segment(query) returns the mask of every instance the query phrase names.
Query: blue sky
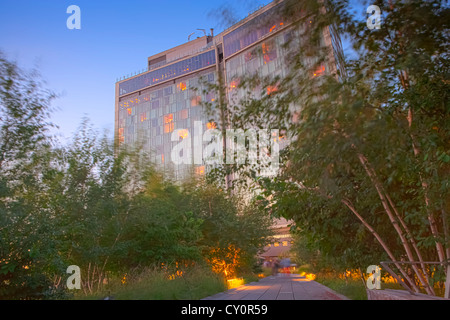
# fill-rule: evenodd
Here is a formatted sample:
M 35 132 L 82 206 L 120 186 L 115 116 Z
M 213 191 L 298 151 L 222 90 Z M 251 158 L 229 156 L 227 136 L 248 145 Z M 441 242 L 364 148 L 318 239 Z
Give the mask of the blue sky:
M 87 116 L 95 127 L 101 130 L 106 129 L 112 132 L 114 127 L 114 91 L 116 79 L 146 68 L 147 57 L 186 42 L 189 35 L 197 29 L 214 29 L 215 34 L 224 30 L 219 9 L 225 6 L 231 9 L 236 18 L 241 19 L 262 5 L 267 4 L 271 0 L 133 0 L 129 1 L 107 0 L 0 0 L 0 50 L 25 69 L 37 68 L 47 83 L 47 87 L 59 95 L 53 106 L 59 109 L 52 116 L 52 121 L 61 128 L 53 133 L 60 135 L 61 142 L 71 137 L 81 123 L 83 117 Z M 78 5 L 81 10 L 81 30 L 69 30 L 65 24 L 70 15 L 66 12 L 69 5 Z M 363 10 L 358 0 L 353 0 L 356 9 Z
M 97 129 L 114 131 L 114 91 L 116 79 L 120 77 L 146 68 L 147 57 L 187 41 L 188 36 L 198 28 L 209 30 L 214 27 L 216 34 L 223 30 L 223 26 L 218 15 L 210 14 L 225 5 L 233 9 L 237 18 L 243 18 L 251 11 L 271 1 L 257 0 L 240 1 L 236 0 L 200 0 L 192 1 L 170 0 L 136 0 L 132 1 L 78 0 L 16 0 L 12 1 L 0 0 L 0 48 L 9 58 L 18 62 L 19 66 L 28 69 L 35 67 L 40 71 L 49 88 L 61 96 L 53 103 L 59 110 L 53 114 L 52 121 L 61 128 L 57 132 L 62 141 L 71 137 L 85 115 Z M 78 5 L 81 10 L 81 30 L 69 30 L 65 24 L 70 15 L 66 11 L 70 5 Z

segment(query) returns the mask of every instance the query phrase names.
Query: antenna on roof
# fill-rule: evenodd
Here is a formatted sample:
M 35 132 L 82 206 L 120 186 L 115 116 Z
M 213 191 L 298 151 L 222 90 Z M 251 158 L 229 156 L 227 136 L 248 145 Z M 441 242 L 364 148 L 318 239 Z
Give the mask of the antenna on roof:
M 203 31 L 204 35 L 205 36 L 206 36 L 206 32 L 205 29 L 198 29 L 196 30 Z

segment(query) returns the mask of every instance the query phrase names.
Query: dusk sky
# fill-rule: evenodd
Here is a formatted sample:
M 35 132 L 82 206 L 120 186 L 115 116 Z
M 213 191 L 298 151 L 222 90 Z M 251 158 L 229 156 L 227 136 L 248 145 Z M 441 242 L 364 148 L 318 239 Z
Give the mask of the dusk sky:
M 192 32 L 197 32 L 191 39 L 204 34 L 196 29 L 206 29 L 208 33 L 211 27 L 216 35 L 223 30 L 219 13 L 211 14 L 225 5 L 235 11 L 236 17 L 243 18 L 251 11 L 271 1 L 255 0 L 245 1 L 229 0 L 163 1 L 147 0 L 122 1 L 52 0 L 20 0 L 10 1 L 0 0 L 0 50 L 4 52 L 8 58 L 18 62 L 19 66 L 26 69 L 37 68 L 46 82 L 46 87 L 60 95 L 53 105 L 60 109 L 52 115 L 52 121 L 61 128 L 56 133 L 62 135 L 61 139 L 70 138 L 79 125 L 83 117 L 87 116 L 98 130 L 108 129 L 112 134 L 114 126 L 114 96 L 115 82 L 119 78 L 146 68 L 147 57 L 175 46 L 185 43 Z M 78 5 L 81 10 L 81 30 L 69 30 L 65 24 L 70 15 L 66 12 L 69 5 Z
M 114 126 L 114 95 L 115 83 L 118 78 L 146 69 L 147 57 L 186 42 L 191 32 L 197 32 L 191 39 L 204 34 L 196 29 L 214 29 L 214 33 L 218 35 L 224 28 L 223 19 L 219 9 L 226 7 L 232 11 L 235 18 L 242 19 L 250 12 L 272 1 L 268 0 L 200 0 L 192 1 L 170 0 L 97 1 L 79 0 L 18 0 L 10 1 L 0 0 L 0 49 L 10 59 L 17 61 L 20 67 L 27 69 L 36 68 L 47 83 L 46 87 L 59 95 L 53 106 L 60 109 L 52 115 L 52 121 L 61 128 L 54 132 L 61 136 L 61 140 L 71 137 L 81 123 L 83 117 L 87 116 L 95 128 L 100 130 L 107 129 L 112 134 Z M 69 5 L 77 5 L 81 10 L 81 30 L 69 30 L 66 24 L 67 20 L 71 15 L 66 12 Z

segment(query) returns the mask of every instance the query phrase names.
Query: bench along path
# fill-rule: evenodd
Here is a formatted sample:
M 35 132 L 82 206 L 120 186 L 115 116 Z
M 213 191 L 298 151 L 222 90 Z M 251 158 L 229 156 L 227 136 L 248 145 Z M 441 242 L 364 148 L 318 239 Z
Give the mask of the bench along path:
M 348 298 L 339 294 L 327 287 L 314 281 L 305 278 L 299 275 L 291 274 L 279 274 L 276 276 L 271 276 L 264 278 L 257 282 L 254 282 L 207 297 L 201 300 L 348 300 Z

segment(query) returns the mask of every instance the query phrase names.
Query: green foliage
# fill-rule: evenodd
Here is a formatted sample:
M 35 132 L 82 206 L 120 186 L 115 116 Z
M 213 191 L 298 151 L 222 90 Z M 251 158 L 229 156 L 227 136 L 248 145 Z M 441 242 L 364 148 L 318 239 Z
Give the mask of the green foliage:
M 376 264 L 383 260 L 444 261 L 450 258 L 448 159 L 450 125 L 448 51 L 449 10 L 444 1 L 375 1 L 383 13 L 381 30 L 370 30 L 366 25 L 367 15 L 355 13 L 349 2 L 337 0 L 323 3 L 315 1 L 286 1 L 282 13 L 292 24 L 296 37 L 286 42 L 283 55 L 289 73 L 283 77 L 263 77 L 253 75 L 241 80 L 241 89 L 248 93 L 234 106 L 227 108 L 233 127 L 246 127 L 250 126 L 285 129 L 290 145 L 283 151 L 281 174 L 274 178 L 254 179 L 263 191 L 261 199 L 264 207 L 270 206 L 271 214 L 294 220 L 299 230 L 303 245 L 325 264 L 339 270 Z M 352 54 L 341 60 L 338 50 L 333 52 L 326 44 L 327 37 L 323 30 L 330 30 L 330 25 L 344 37 L 353 49 Z M 276 83 L 277 91 L 270 94 L 249 94 L 257 88 L 262 91 Z M 232 168 L 246 179 L 253 176 L 246 168 Z M 313 76 L 313 71 L 324 65 L 327 72 L 319 76 Z M 432 276 L 429 268 L 422 273 Z
M 135 273 L 140 269 L 165 267 L 167 272 L 176 272 L 183 266 L 200 266 L 212 269 L 204 264 L 212 248 L 227 248 L 230 244 L 241 251 L 240 267 L 249 270 L 255 261 L 255 255 L 266 241 L 268 220 L 257 207 L 237 205 L 237 198 L 216 187 L 202 183 L 176 184 L 165 179 L 148 160 L 148 156 L 131 148 L 116 150 L 111 141 L 94 130 L 85 118 L 72 140 L 66 147 L 53 143 L 47 134 L 49 105 L 53 95 L 42 89 L 34 76 L 29 76 L 19 70 L 17 66 L 0 56 L 0 133 L 0 299 L 58 299 L 69 298 L 74 294 L 66 289 L 66 270 L 69 265 L 80 266 L 83 294 L 99 293 L 107 279 Z M 198 280 L 178 279 L 169 282 L 165 273 L 160 286 L 171 285 L 178 287 L 181 281 L 190 282 L 191 293 L 181 290 L 180 295 L 170 296 L 152 294 L 151 298 L 185 298 L 192 293 L 197 299 L 202 292 Z
M 208 266 L 202 265 L 187 270 L 180 276 L 178 276 L 173 279 L 169 279 L 167 273 L 153 268 L 136 271 L 136 274 L 127 274 L 128 277 L 126 283 L 122 283 L 121 279 L 115 278 L 110 278 L 108 284 L 104 286 L 102 290 L 91 295 L 77 295 L 74 299 L 102 299 L 108 296 L 115 300 L 197 300 L 226 290 L 226 280 L 220 275 L 213 273 Z

